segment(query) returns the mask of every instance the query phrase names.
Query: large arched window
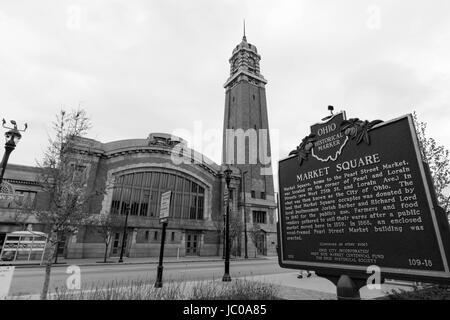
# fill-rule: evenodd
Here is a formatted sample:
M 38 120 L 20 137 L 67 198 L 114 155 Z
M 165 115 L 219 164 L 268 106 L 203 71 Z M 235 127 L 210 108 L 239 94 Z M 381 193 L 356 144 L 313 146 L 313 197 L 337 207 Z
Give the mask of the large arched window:
M 194 181 L 183 175 L 175 173 L 159 172 L 139 172 L 126 174 L 116 177 L 113 190 L 113 195 L 111 209 L 111 214 L 126 214 L 126 210 L 130 210 L 129 215 L 140 216 L 158 217 L 161 195 L 164 191 L 172 190 L 172 198 L 170 212 L 170 217 L 181 219 L 192 219 L 199 220 L 203 219 L 204 203 L 204 188 Z

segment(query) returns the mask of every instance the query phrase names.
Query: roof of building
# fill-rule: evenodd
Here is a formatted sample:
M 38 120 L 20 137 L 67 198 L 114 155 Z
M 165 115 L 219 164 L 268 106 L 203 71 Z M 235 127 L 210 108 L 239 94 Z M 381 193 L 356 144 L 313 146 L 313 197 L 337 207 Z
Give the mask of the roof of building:
M 4 179 L 14 183 L 36 183 L 38 175 L 39 175 L 42 169 L 36 166 L 31 166 L 21 165 L 10 163 L 7 164 L 7 169 L 5 170 Z
M 152 133 L 145 139 L 130 139 L 114 141 L 104 143 L 92 139 L 77 137 L 75 147 L 80 153 L 91 154 L 106 158 L 111 158 L 122 155 L 132 153 L 159 152 L 169 154 L 175 153 L 190 158 L 191 162 L 207 167 L 215 173 L 219 172 L 222 168 L 217 164 L 206 156 L 201 153 L 189 148 L 187 145 L 187 141 L 179 137 L 165 133 Z

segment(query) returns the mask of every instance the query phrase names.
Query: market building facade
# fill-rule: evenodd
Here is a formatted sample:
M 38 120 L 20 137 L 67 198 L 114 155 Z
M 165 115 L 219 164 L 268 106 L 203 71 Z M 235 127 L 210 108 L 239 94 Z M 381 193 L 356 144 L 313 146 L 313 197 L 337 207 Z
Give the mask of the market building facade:
M 161 194 L 168 190 L 172 190 L 172 197 L 169 223 L 167 229 L 165 252 L 166 256 L 212 256 L 223 255 L 223 219 L 226 212 L 226 201 L 230 201 L 231 215 L 237 223 L 232 241 L 232 254 L 243 256 L 246 241 L 249 255 L 276 255 L 276 231 L 275 202 L 271 164 L 228 161 L 228 152 L 238 153 L 239 144 L 227 144 L 230 140 L 226 135 L 226 130 L 268 129 L 268 122 L 264 88 L 266 81 L 259 72 L 259 56 L 254 45 L 249 44 L 244 36 L 243 40 L 234 50 L 230 60 L 231 68 L 230 77 L 225 85 L 226 93 L 224 131 L 223 165 L 218 165 L 202 154 L 188 147 L 187 141 L 167 133 L 151 133 L 147 138 L 105 142 L 84 138 L 76 138 L 74 154 L 87 181 L 87 188 L 92 191 L 102 190 L 99 196 L 94 197 L 89 204 L 90 215 L 128 215 L 124 244 L 123 229 L 114 232 L 108 251 L 108 257 L 118 256 L 123 244 L 126 257 L 155 257 L 159 254 L 161 230 L 158 216 Z M 5 173 L 3 191 L 16 196 L 0 200 L 0 249 L 7 233 L 24 230 L 46 231 L 33 214 L 33 210 L 44 210 L 48 204 L 49 196 L 40 191 L 38 180 L 40 168 L 9 164 Z M 73 234 L 60 235 L 59 256 L 69 258 L 86 258 L 103 257 L 106 248 L 103 240 L 92 227 L 82 226 Z M 228 166 L 233 170 L 229 194 L 226 185 L 223 172 Z M 270 156 L 270 143 L 264 146 L 266 154 Z M 249 153 L 251 141 L 245 147 L 245 154 Z M 255 148 L 258 153 L 262 144 L 260 140 Z

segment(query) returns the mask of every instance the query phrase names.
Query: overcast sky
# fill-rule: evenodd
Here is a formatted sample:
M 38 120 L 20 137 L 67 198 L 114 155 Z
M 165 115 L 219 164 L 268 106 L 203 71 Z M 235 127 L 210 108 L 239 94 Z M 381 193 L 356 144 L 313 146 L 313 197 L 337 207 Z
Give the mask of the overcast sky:
M 62 107 L 68 109 L 81 105 L 88 112 L 93 124 L 89 137 L 105 142 L 124 139 L 145 138 L 152 132 L 203 132 L 203 144 L 196 148 L 217 162 L 221 162 L 221 134 L 224 110 L 224 84 L 229 75 L 229 60 L 232 50 L 242 39 L 242 20 L 246 18 L 247 40 L 257 47 L 261 57 L 261 72 L 268 81 L 266 88 L 270 128 L 279 132 L 273 135 L 274 154 L 284 158 L 309 131 L 309 126 L 327 114 L 327 106 L 331 104 L 338 110 L 345 109 L 348 117 L 388 120 L 416 110 L 421 120 L 428 122 L 430 135 L 450 148 L 450 0 L 418 1 L 316 1 L 234 1 L 189 0 L 169 1 L 63 1 L 59 0 L 21 1 L 1 0 L 0 8 L 0 118 L 14 119 L 19 123 L 28 122 L 29 128 L 10 160 L 16 164 L 35 165 L 35 160 L 41 158 L 55 113 Z M 219 141 L 213 144 L 211 138 L 215 136 Z

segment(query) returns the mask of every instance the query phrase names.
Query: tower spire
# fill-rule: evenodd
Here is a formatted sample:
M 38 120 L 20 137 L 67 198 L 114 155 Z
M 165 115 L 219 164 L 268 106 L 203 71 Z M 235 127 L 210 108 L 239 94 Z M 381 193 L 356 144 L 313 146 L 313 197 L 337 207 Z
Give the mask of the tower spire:
M 247 41 L 246 37 L 245 26 L 245 18 L 243 21 L 243 41 Z

